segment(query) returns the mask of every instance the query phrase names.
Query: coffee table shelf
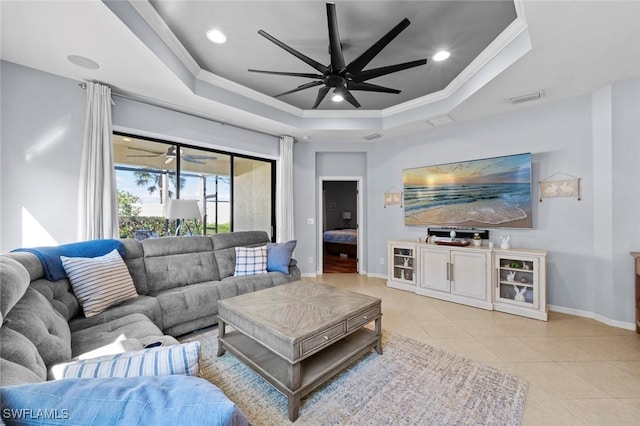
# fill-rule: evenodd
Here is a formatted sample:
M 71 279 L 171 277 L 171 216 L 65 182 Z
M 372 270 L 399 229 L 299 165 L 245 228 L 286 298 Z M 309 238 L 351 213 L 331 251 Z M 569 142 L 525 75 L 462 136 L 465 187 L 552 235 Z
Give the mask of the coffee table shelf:
M 350 365 L 377 345 L 379 338 L 374 331 L 366 329 L 360 329 L 322 350 L 307 357 L 300 362 L 300 387 L 294 391 L 301 397 L 306 395 L 329 378 Z M 265 379 L 286 396 L 290 393 L 289 376 L 290 363 L 251 338 L 237 331 L 233 330 L 226 333 L 222 341 L 225 349 L 235 356 Z

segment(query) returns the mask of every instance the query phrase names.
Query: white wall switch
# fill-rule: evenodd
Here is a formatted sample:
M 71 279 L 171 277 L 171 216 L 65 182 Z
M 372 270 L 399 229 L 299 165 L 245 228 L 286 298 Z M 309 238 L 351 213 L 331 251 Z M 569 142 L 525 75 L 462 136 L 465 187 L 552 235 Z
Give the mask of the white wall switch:
M 309 264 L 313 264 L 313 257 L 309 257 Z
M 308 218 L 307 220 L 307 224 L 312 225 L 314 224 L 314 218 Z

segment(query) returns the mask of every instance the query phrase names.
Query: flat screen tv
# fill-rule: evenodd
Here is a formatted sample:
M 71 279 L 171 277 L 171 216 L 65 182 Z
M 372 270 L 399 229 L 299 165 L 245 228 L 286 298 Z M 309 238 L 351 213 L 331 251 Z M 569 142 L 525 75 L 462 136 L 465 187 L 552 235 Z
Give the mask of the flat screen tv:
M 462 227 L 507 228 L 532 228 L 532 212 L 531 153 L 513 155 L 428 166 L 403 170 L 403 188 L 405 224 L 409 226 L 428 226 L 432 225 Z

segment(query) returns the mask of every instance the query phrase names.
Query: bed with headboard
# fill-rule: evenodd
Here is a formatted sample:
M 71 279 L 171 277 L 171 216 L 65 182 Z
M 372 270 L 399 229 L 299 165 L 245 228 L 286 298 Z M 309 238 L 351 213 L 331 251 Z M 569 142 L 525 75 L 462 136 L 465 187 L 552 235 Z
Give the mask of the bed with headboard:
M 357 229 L 336 229 L 332 230 L 323 231 L 323 244 L 325 253 L 333 255 L 346 255 L 353 258 L 357 257 Z

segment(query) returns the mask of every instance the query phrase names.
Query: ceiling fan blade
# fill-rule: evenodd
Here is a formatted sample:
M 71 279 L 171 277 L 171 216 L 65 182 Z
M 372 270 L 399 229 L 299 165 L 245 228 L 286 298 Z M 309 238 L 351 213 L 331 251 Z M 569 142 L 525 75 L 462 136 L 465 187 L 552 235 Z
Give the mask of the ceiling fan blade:
M 366 91 L 388 93 L 392 93 L 397 94 L 402 92 L 399 90 L 386 87 L 364 82 L 355 82 L 347 81 L 347 89 L 352 90 Z
M 350 73 L 356 74 L 363 70 L 370 61 L 376 56 L 396 37 L 407 27 L 410 25 L 410 21 L 406 18 L 397 25 L 362 54 L 348 65 L 347 64 L 346 71 Z
M 322 79 L 324 75 L 307 73 L 287 72 L 272 71 L 264 70 L 248 69 L 249 72 L 261 73 L 268 74 L 299 77 L 318 79 Z
M 340 72 L 345 69 L 345 65 L 340 38 L 339 36 L 337 20 L 335 3 L 326 3 L 329 37 L 329 48 L 331 60 L 331 67 L 333 72 Z
M 139 151 L 146 152 L 153 154 L 161 155 L 165 153 L 146 149 L 133 147 L 127 147 L 127 149 Z
M 199 159 L 189 159 L 185 158 L 185 161 L 192 163 L 204 165 L 206 164 L 206 162 Z
M 357 100 L 355 98 L 350 92 L 349 90 L 345 89 L 342 90 L 342 95 L 345 100 L 346 100 L 352 105 L 357 108 L 360 108 L 361 106 Z
M 323 74 L 328 71 L 328 67 L 327 67 L 296 50 L 283 43 L 267 33 L 263 30 L 259 30 L 258 33 L 280 47 L 309 65 L 315 69 L 319 72 Z
M 218 158 L 215 156 L 205 155 L 188 154 L 180 157 L 188 161 L 193 160 L 205 160 L 209 159 L 214 160 Z
M 313 87 L 315 87 L 323 84 L 323 82 L 319 81 L 314 81 L 316 82 L 312 82 L 301 85 L 294 89 L 274 96 L 274 97 L 278 97 L 303 90 Z
M 330 88 L 331 87 L 326 86 L 319 89 L 318 92 L 316 99 L 312 107 L 312 109 L 316 109 L 325 97 L 328 92 L 329 92 Z
M 427 59 L 418 60 L 384 67 L 377 68 L 361 72 L 357 74 L 352 77 L 353 81 L 358 82 L 362 82 L 374 78 L 393 73 L 403 70 L 423 65 L 427 63 Z

